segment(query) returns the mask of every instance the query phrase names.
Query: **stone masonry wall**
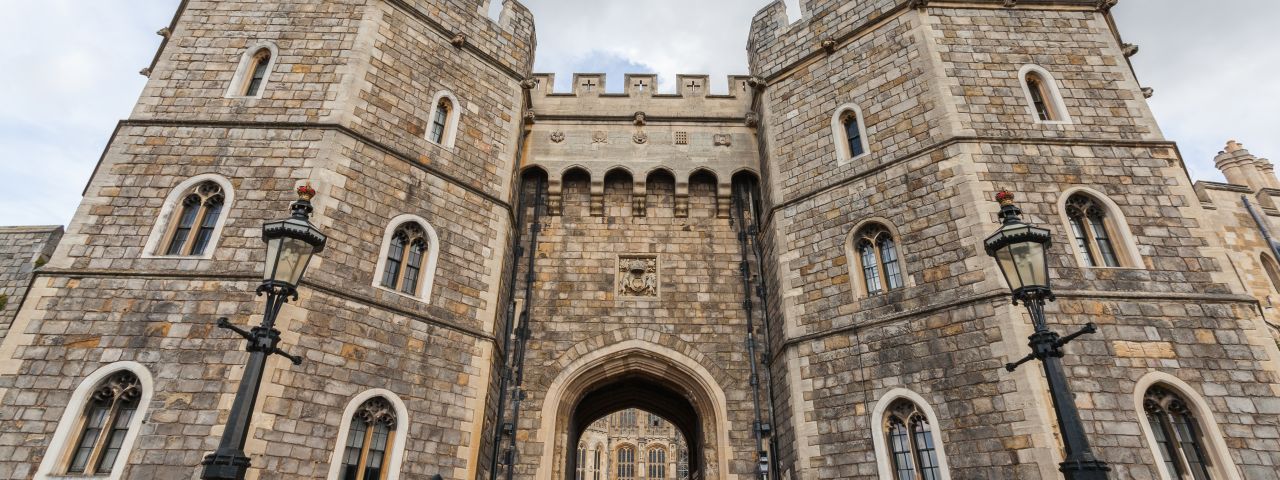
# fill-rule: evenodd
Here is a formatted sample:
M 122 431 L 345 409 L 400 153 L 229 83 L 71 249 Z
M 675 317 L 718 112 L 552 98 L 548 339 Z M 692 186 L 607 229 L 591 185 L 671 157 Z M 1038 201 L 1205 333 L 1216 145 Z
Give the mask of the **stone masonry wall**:
M 4 338 L 26 295 L 27 288 L 34 271 L 47 262 L 61 238 L 63 231 L 61 227 L 0 227 L 0 305 L 0 341 Z

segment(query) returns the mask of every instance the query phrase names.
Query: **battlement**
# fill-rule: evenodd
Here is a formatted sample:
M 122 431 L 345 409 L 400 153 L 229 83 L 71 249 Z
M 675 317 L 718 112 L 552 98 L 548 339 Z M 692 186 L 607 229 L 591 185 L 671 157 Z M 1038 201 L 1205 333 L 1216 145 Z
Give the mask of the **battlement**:
M 1118 0 L 861 0 L 855 3 L 844 0 L 800 0 L 800 17 L 793 21 L 788 16 L 785 0 L 775 0 L 762 8 L 754 15 L 748 41 L 748 50 L 752 74 L 767 78 L 789 64 L 826 49 L 834 49 L 868 26 L 913 9 L 951 6 L 969 8 L 1005 8 L 1028 9 L 1044 8 L 1061 9 L 1109 9 Z
M 529 72 L 533 61 L 533 51 L 536 44 L 536 31 L 533 13 L 517 0 L 386 0 L 393 5 L 409 8 L 417 12 L 420 18 L 429 20 L 448 32 L 462 35 L 461 41 L 483 52 L 517 72 Z
M 624 78 L 624 90 L 620 93 L 606 92 L 607 75 L 599 73 L 577 73 L 573 75 L 572 89 L 568 92 L 555 92 L 555 74 L 534 74 L 535 85 L 531 93 L 535 113 L 541 115 L 631 116 L 640 111 L 651 117 L 726 117 L 742 119 L 749 110 L 751 99 L 750 77 L 741 75 L 728 76 L 728 94 L 711 94 L 709 75 L 685 74 L 677 75 L 677 91 L 673 94 L 657 92 L 658 75 L 652 74 L 627 74 Z

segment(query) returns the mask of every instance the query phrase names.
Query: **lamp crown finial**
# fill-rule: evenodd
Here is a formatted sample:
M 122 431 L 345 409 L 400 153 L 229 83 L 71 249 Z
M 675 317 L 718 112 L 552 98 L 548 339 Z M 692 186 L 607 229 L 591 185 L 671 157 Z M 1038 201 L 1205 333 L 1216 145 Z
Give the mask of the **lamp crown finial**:
M 1015 195 L 1011 192 L 1006 189 L 1002 189 L 995 194 L 995 200 L 1002 206 L 1010 206 L 1014 204 L 1015 200 Z
M 310 201 L 315 197 L 316 193 L 315 189 L 308 184 L 303 184 L 297 188 L 297 193 L 299 200 L 306 201 Z

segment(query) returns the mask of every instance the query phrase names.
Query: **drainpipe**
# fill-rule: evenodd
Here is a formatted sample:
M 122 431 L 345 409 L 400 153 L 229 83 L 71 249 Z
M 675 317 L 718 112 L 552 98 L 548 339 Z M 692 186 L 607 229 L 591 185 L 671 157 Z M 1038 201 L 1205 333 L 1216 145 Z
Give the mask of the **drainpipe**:
M 1243 203 L 1255 222 L 1264 239 L 1268 245 L 1271 253 L 1275 258 L 1280 259 L 1280 245 L 1277 245 L 1263 219 L 1246 196 L 1242 194 L 1241 198 Z
M 512 392 L 512 410 L 510 423 L 503 422 L 500 426 L 508 439 L 508 446 L 504 453 L 506 468 L 505 480 L 512 480 L 517 450 L 515 433 L 518 427 L 521 404 L 525 397 L 525 393 L 522 389 L 527 343 L 530 336 L 530 314 L 535 276 L 535 262 L 541 223 L 542 208 L 544 203 L 543 192 L 546 188 L 546 179 L 539 179 L 534 197 L 532 222 L 530 224 L 530 234 L 529 249 L 523 253 L 527 259 L 524 311 L 515 333 L 517 342 L 513 360 L 515 368 L 514 386 Z
M 747 317 L 747 333 L 746 344 L 749 355 L 751 371 L 750 384 L 752 388 L 755 420 L 754 431 L 757 449 L 764 445 L 764 435 L 768 434 L 769 450 L 760 450 L 759 464 L 756 469 L 756 475 L 760 480 L 777 478 L 778 451 L 775 437 L 772 433 L 773 411 L 773 383 L 767 360 L 768 355 L 759 355 L 756 333 L 753 296 L 760 296 L 764 318 L 765 348 L 769 348 L 767 301 L 764 297 L 765 290 L 763 275 L 753 275 L 750 267 L 753 252 L 757 267 L 763 263 L 756 239 L 759 232 L 759 210 L 749 183 L 734 184 L 734 204 L 741 258 L 740 271 L 742 278 L 744 298 L 743 307 Z M 763 362 L 766 367 L 763 373 L 767 387 L 767 414 L 761 411 L 760 372 L 758 362 Z M 747 211 L 751 211 L 751 222 L 747 221 Z M 753 279 L 759 280 L 760 284 L 756 285 Z

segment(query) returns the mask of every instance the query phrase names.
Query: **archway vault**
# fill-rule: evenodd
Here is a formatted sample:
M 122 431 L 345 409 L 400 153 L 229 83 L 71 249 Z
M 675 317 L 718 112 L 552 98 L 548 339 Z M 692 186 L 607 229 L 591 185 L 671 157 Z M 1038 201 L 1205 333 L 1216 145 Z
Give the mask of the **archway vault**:
M 640 408 L 665 417 L 681 430 L 689 444 L 691 468 L 696 465 L 705 480 L 736 480 L 736 476 L 729 473 L 728 463 L 732 450 L 729 444 L 729 424 L 724 391 L 706 367 L 687 356 L 670 348 L 639 339 L 630 339 L 591 350 L 568 363 L 550 384 L 542 408 L 541 425 L 538 436 L 544 444 L 535 479 L 541 480 L 564 480 L 570 466 L 570 455 L 581 432 L 590 422 L 623 408 Z

